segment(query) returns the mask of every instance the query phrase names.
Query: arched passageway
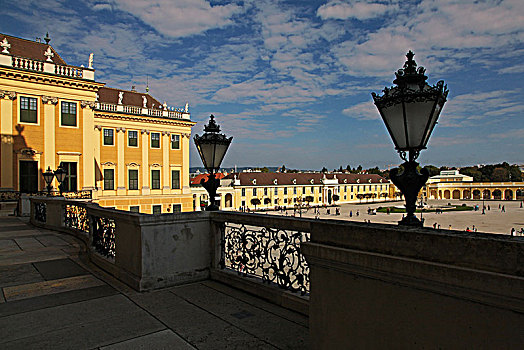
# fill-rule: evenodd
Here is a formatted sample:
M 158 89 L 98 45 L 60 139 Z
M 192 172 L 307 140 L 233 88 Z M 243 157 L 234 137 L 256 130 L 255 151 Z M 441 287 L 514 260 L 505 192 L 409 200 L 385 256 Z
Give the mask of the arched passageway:
M 524 200 L 524 189 L 518 189 L 516 192 L 516 199 L 519 200 Z
M 512 200 L 513 198 L 513 191 L 510 189 L 506 189 L 504 192 L 504 199 L 507 200 Z
M 483 199 L 491 199 L 491 194 L 490 190 L 487 190 L 487 189 L 483 191 Z
M 493 199 L 499 200 L 502 199 L 502 194 L 501 190 L 497 189 L 498 190 L 494 190 L 492 196 L 493 194 Z
M 450 192 L 449 190 L 445 190 L 444 193 L 444 198 L 446 199 L 450 199 L 451 197 Z
M 471 194 L 470 190 L 465 190 L 464 189 L 462 198 L 465 199 L 469 199 L 471 198 Z
M 452 194 L 452 198 L 455 199 L 460 199 L 460 191 L 458 190 L 454 190 Z
M 437 195 L 437 191 L 435 190 L 431 190 L 430 195 L 431 198 L 434 199 L 438 199 Z
M 231 208 L 232 206 L 232 195 L 228 193 L 228 194 L 225 195 L 225 207 L 227 208 Z
M 481 194 L 480 190 L 474 190 L 473 193 L 473 199 L 481 199 Z

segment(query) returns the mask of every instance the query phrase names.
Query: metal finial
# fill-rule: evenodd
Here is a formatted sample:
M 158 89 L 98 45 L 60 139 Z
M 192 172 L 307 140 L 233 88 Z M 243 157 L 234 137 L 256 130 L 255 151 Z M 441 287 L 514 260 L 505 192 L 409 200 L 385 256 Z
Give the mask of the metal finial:
M 47 32 L 45 37 L 44 38 L 44 39 L 47 45 L 48 43 L 49 45 L 49 43 L 51 40 L 50 36 L 49 38 L 49 33 Z

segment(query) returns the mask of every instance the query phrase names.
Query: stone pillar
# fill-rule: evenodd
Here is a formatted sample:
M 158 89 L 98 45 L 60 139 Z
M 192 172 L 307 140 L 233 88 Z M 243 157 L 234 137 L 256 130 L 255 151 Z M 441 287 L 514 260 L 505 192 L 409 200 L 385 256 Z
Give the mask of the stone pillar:
M 0 91 L 0 124 L 1 142 L 0 183 L 0 189 L 5 190 L 14 190 L 14 178 L 13 149 L 13 117 L 12 112 L 16 97 L 16 92 Z
M 169 194 L 171 189 L 170 180 L 170 172 L 169 162 L 170 140 L 170 133 L 164 130 L 162 133 L 162 194 Z
M 118 127 L 120 128 L 116 128 L 117 148 L 117 195 L 126 195 L 125 176 L 125 163 L 124 159 L 125 143 L 125 133 L 126 129 L 122 127 Z
M 149 156 L 148 158 L 149 150 L 149 137 L 150 131 L 145 129 L 141 129 L 142 139 L 142 168 L 141 166 L 142 174 L 142 184 L 141 195 L 149 195 L 150 191 L 149 178 L 150 178 L 149 171 L 150 173 L 149 166 Z
M 81 101 L 82 112 L 83 142 L 82 158 L 83 166 L 83 172 L 82 177 L 83 179 L 82 190 L 94 190 L 96 186 L 95 181 L 95 149 L 100 143 L 100 131 L 94 130 L 94 115 L 95 101 Z M 97 140 L 96 141 L 93 146 L 93 140 Z
M 43 108 L 42 118 L 42 122 L 44 129 L 44 161 L 42 165 L 42 170 L 46 171 L 49 166 L 53 172 L 57 166 L 55 160 L 56 160 L 55 143 L 55 110 L 58 100 L 56 97 L 42 96 Z M 58 186 L 58 183 L 55 184 Z

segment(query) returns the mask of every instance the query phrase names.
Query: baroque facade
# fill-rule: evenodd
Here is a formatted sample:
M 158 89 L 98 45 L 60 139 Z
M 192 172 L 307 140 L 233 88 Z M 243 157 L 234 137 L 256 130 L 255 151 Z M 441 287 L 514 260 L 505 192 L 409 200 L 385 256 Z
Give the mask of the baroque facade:
M 189 184 L 189 140 L 193 124 L 187 107 L 175 110 L 160 102 L 147 93 L 110 88 L 95 80 L 92 54 L 87 68 L 68 65 L 48 43 L 36 42 L 0 34 L 0 119 L 1 143 L 0 190 L 34 193 L 46 189 L 42 174 L 48 167 L 54 171 L 59 165 L 68 172 L 62 188 L 67 192 L 90 191 L 93 200 L 102 206 L 147 213 L 160 213 L 193 210 L 193 202 Z M 52 185 L 57 188 L 56 178 Z
M 220 210 L 261 209 L 273 209 L 277 207 L 292 208 L 299 205 L 321 206 L 338 204 L 392 200 L 395 198 L 394 187 L 388 180 L 378 175 L 372 174 L 318 173 L 276 173 L 247 172 L 243 173 L 232 173 L 221 179 L 221 185 L 217 193 L 220 197 Z M 194 187 L 193 191 L 198 198 L 197 203 L 202 199 L 207 200 L 207 194 L 203 188 Z M 192 183 L 197 186 L 200 179 Z

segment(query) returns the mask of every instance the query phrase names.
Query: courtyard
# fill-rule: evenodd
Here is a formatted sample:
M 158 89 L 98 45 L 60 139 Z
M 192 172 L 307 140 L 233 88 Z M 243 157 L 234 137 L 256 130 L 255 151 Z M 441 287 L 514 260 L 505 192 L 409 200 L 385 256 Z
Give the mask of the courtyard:
M 423 212 L 424 226 L 431 228 L 436 223 L 435 227 L 442 229 L 464 231 L 468 228 L 472 231 L 475 227 L 478 232 L 501 234 L 510 234 L 512 227 L 518 232 L 524 225 L 524 210 L 521 206 L 521 201 L 485 201 L 486 211 L 482 215 L 482 200 L 430 200 L 426 203 L 431 207 L 442 207 L 448 204 L 455 205 L 479 206 L 480 210 L 476 211 L 445 211 L 438 214 L 434 212 Z M 338 206 L 340 215 L 336 215 L 336 207 L 320 208 L 320 214 L 319 219 L 328 219 L 347 220 L 376 223 L 397 224 L 402 218 L 403 214 L 397 213 L 384 213 L 368 214 L 368 208 L 373 209 L 381 207 L 402 206 L 405 201 L 383 202 L 363 202 L 362 203 L 342 204 Z M 313 209 L 306 210 L 302 209 L 302 218 L 315 218 L 315 213 Z M 270 214 L 285 215 L 293 215 L 294 210 L 290 208 L 286 213 L 271 210 Z M 416 216 L 420 218 L 421 214 L 417 212 Z M 331 213 L 327 214 L 328 208 Z M 299 216 L 298 210 L 295 215 Z M 504 211 L 501 210 L 504 205 Z

